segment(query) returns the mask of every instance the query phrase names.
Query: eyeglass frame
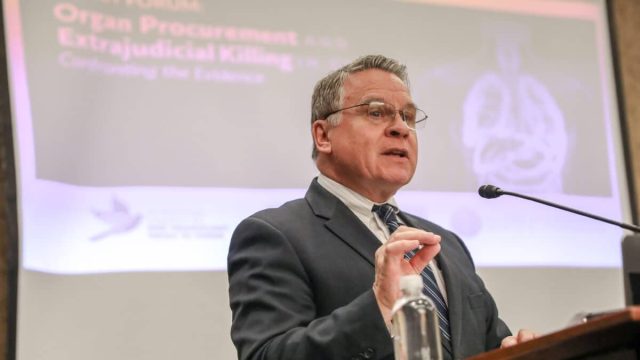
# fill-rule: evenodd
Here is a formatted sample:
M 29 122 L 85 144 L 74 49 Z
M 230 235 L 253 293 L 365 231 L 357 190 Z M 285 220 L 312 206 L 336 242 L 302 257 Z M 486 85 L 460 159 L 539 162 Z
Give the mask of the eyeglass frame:
M 364 106 L 368 106 L 373 103 L 377 103 L 381 104 L 386 105 L 394 109 L 394 120 L 395 118 L 395 114 L 399 114 L 403 122 L 410 130 L 415 131 L 419 128 L 418 124 L 425 124 L 425 122 L 429 116 L 422 110 L 414 106 L 413 108 L 416 110 L 416 116 L 420 112 L 425 116 L 419 120 L 415 120 L 415 128 L 410 126 L 405 118 L 404 110 L 399 110 L 394 106 L 383 101 L 375 100 L 371 100 L 371 101 L 354 105 L 336 110 L 330 112 L 323 116 L 322 119 L 326 119 L 330 116 L 342 111 L 347 110 L 358 107 Z M 421 129 L 423 125 L 420 126 Z

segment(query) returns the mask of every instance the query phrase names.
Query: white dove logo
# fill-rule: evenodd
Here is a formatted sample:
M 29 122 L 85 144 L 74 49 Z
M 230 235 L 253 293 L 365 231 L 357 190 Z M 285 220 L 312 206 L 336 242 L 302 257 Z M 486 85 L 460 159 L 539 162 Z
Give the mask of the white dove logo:
M 140 214 L 131 214 L 128 208 L 125 204 L 115 197 L 113 197 L 111 210 L 93 210 L 94 215 L 108 225 L 108 228 L 101 232 L 89 238 L 94 241 L 103 239 L 107 237 L 127 232 L 132 230 L 139 224 L 142 217 Z

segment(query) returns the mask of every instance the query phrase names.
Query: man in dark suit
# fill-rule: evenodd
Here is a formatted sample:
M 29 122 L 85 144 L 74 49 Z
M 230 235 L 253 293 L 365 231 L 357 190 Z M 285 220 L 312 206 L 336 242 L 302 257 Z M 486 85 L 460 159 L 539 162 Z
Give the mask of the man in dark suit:
M 522 331 L 514 338 L 499 316 L 494 301 L 477 274 L 471 257 L 463 242 L 455 234 L 428 221 L 397 210 L 394 195 L 414 174 L 417 161 L 417 143 L 416 130 L 427 116 L 412 103 L 405 66 L 383 56 L 365 56 L 330 74 L 317 83 L 312 98 L 312 135 L 314 142 L 313 157 L 321 174 L 311 183 L 305 198 L 289 202 L 278 208 L 261 211 L 244 220 L 233 233 L 228 258 L 229 291 L 233 320 L 231 334 L 240 359 L 393 359 L 393 346 L 390 331 L 392 306 L 399 296 L 399 278 L 403 275 L 429 272 L 439 300 L 444 306 L 440 325 L 445 359 L 459 359 L 533 337 L 530 332 Z M 378 210 L 381 206 L 393 213 L 400 226 L 391 227 Z M 405 258 L 405 254 L 419 248 L 413 257 Z

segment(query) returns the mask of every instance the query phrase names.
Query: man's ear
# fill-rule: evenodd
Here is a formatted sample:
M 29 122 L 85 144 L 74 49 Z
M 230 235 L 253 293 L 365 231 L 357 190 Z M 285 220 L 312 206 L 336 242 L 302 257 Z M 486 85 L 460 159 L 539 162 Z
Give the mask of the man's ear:
M 315 145 L 318 153 L 322 153 L 327 154 L 331 153 L 331 142 L 329 138 L 329 131 L 332 127 L 327 120 L 316 120 L 312 125 L 312 134 Z

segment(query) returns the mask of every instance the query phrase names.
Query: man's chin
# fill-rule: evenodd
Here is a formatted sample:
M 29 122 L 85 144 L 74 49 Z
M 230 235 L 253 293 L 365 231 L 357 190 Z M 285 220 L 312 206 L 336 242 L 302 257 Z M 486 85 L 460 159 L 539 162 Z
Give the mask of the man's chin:
M 388 185 L 391 188 L 395 188 L 396 191 L 410 182 L 412 178 L 413 174 L 414 173 L 401 173 L 399 174 L 390 174 L 390 176 L 386 177 L 385 181 Z

